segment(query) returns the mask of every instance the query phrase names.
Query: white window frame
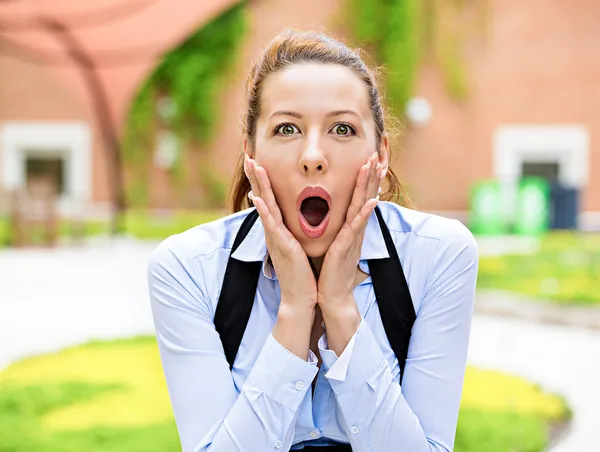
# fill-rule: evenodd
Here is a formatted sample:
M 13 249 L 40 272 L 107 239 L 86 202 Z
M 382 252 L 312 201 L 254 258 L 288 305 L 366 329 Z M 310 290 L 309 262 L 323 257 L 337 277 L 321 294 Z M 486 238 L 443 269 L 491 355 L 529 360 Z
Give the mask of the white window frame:
M 524 162 L 547 163 L 558 163 L 559 167 L 558 181 L 566 186 L 579 189 L 583 189 L 587 185 L 589 178 L 589 132 L 584 126 L 578 125 L 500 125 L 494 133 L 493 166 L 493 172 L 496 179 L 500 181 L 503 186 L 505 198 L 506 215 L 511 219 L 514 212 L 514 208 L 518 183 L 522 176 L 522 166 Z
M 91 169 L 92 155 L 91 133 L 88 124 L 81 122 L 27 122 L 11 121 L 0 124 L 0 182 L 3 188 L 9 191 L 16 189 L 24 188 L 26 184 L 26 157 L 32 152 L 37 156 L 56 156 L 64 158 L 64 186 L 65 192 L 59 199 L 60 211 L 68 211 L 84 202 L 89 201 L 92 195 L 92 173 Z

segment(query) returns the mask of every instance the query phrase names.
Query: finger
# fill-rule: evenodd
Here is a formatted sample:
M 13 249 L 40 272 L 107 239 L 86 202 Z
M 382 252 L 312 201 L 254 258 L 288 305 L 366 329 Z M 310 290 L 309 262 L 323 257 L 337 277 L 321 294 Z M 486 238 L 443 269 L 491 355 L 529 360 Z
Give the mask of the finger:
M 374 198 L 379 195 L 379 188 L 380 188 L 383 175 L 383 168 L 381 164 L 382 163 L 377 163 L 377 167 L 373 185 L 372 190 L 368 193 L 369 195 L 369 199 Z
M 300 246 L 289 230 L 280 222 L 278 223 L 267 206 L 263 198 L 255 197 L 255 205 L 264 227 L 269 252 L 273 251 L 270 247 L 270 242 L 274 241 L 277 247 L 286 247 L 292 251 Z
M 258 184 L 260 188 L 261 197 L 264 201 L 275 220 L 279 225 L 282 221 L 282 216 L 279 208 L 276 202 L 274 194 L 272 190 L 271 184 L 265 169 L 257 165 L 256 171 L 257 175 Z
M 379 200 L 379 196 L 369 199 L 364 205 L 363 207 L 353 220 L 350 226 L 354 233 L 364 233 L 365 228 L 372 213 Z
M 368 180 L 371 170 L 371 159 L 366 164 L 362 166 L 359 172 L 351 201 L 347 213 L 346 222 L 351 223 L 358 213 L 364 204 L 366 195 L 366 189 Z
M 248 156 L 246 154 L 245 161 L 245 169 L 246 175 L 250 182 L 252 192 L 254 196 L 261 196 L 260 188 L 258 183 L 255 169 L 256 165 L 256 162 Z
M 369 199 L 371 199 L 378 195 L 377 194 L 378 188 L 378 182 L 381 175 L 381 165 L 378 161 L 378 156 L 375 152 L 372 164 L 371 171 L 369 179 L 367 183 L 366 195 L 364 199 L 365 204 Z
M 273 236 L 277 234 L 278 225 L 263 199 L 255 196 L 253 199 L 254 205 L 255 205 L 260 217 L 264 228 L 267 233 Z

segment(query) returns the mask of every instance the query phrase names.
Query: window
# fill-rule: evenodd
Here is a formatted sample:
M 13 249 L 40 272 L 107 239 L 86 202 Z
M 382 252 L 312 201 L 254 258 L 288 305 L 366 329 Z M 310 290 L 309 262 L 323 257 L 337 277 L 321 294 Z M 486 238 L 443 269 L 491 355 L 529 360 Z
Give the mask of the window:
M 26 176 L 27 186 L 29 186 L 43 180 L 50 181 L 56 189 L 56 195 L 65 195 L 65 163 L 64 158 L 57 156 L 38 156 L 34 155 L 26 155 L 25 165 L 26 167 Z
M 528 162 L 526 161 L 522 163 L 522 177 L 532 176 L 539 177 L 544 179 L 551 183 L 558 181 L 559 177 L 560 166 L 558 162 Z

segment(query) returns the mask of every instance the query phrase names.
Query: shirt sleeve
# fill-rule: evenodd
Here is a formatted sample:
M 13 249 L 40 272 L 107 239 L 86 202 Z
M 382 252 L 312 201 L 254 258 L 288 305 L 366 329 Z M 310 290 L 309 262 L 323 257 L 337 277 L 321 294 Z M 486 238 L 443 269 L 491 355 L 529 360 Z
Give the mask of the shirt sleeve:
M 269 335 L 240 393 L 237 393 L 218 333 L 214 327 L 212 311 L 200 278 L 186 259 L 181 258 L 170 248 L 168 239 L 155 250 L 148 265 L 148 281 L 150 298 L 159 350 L 182 447 L 183 452 L 241 452 L 289 450 L 292 444 L 298 409 L 318 370 L 316 357 L 311 353 L 308 362 L 290 352 Z
M 340 363 L 332 350 L 321 350 L 323 364 L 328 370 L 325 375 L 333 390 L 354 452 L 369 452 L 391 450 L 402 452 L 449 452 L 453 450 L 465 372 L 478 266 L 478 252 L 476 243 L 470 232 L 461 224 L 449 242 L 439 244 L 441 248 L 429 276 L 423 300 L 413 327 L 405 370 L 401 387 L 393 376 L 390 367 L 367 322 L 363 318 L 352 340 L 342 355 L 352 346 L 347 368 L 342 364 L 343 372 L 332 377 L 328 374 Z

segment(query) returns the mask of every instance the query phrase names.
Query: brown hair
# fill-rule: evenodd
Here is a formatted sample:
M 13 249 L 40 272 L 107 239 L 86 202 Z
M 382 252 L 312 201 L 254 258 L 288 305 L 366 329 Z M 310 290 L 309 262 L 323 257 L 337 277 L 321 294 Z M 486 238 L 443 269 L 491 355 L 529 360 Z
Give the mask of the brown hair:
M 381 140 L 386 132 L 384 108 L 377 87 L 374 74 L 363 61 L 358 53 L 339 41 L 320 33 L 291 30 L 287 30 L 276 36 L 253 63 L 246 82 L 246 111 L 243 122 L 243 132 L 249 146 L 255 146 L 256 125 L 260 111 L 261 88 L 265 80 L 269 75 L 294 64 L 307 63 L 335 64 L 345 66 L 359 75 L 368 89 L 370 107 L 376 127 L 377 150 L 380 149 Z M 233 213 L 251 207 L 247 195 L 251 188 L 243 167 L 243 156 L 241 154 L 231 192 L 231 205 Z M 390 167 L 386 175 L 387 187 L 383 187 L 380 199 L 406 205 L 410 201 L 401 183 Z

